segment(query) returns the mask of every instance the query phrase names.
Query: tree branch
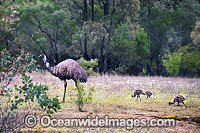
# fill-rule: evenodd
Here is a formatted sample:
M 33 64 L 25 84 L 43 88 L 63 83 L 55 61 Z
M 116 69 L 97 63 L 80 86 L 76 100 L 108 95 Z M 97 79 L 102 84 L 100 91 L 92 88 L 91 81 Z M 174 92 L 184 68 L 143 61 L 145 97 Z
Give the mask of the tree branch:
M 33 35 L 28 34 L 38 45 L 45 55 L 46 55 L 46 53 L 38 41 L 33 37 L 31 36 Z
M 37 27 L 37 28 L 41 30 L 41 32 L 45 33 L 51 41 L 56 42 L 48 33 L 46 29 L 45 31 L 41 26 L 42 25 L 39 19 L 34 15 L 34 17 L 38 22 L 39 25 L 37 25 L 30 21 L 28 21 L 32 23 L 30 24 L 32 24 Z
M 74 0 L 73 1 L 73 3 L 76 3 L 74 4 L 84 12 L 84 9 Z

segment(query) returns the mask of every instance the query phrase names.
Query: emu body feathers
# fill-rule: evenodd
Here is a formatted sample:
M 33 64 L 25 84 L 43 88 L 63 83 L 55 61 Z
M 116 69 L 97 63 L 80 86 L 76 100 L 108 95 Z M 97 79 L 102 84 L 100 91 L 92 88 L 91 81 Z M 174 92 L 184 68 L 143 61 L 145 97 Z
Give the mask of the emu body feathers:
M 87 80 L 87 75 L 83 68 L 75 61 L 71 59 L 67 59 L 67 60 L 61 62 L 57 65 L 53 67 L 51 67 L 51 66 L 47 64 L 46 66 L 47 70 L 55 76 L 59 78 L 60 80 L 64 80 L 68 79 L 66 80 L 73 79 L 76 83 L 78 80 L 82 82 L 86 82 Z

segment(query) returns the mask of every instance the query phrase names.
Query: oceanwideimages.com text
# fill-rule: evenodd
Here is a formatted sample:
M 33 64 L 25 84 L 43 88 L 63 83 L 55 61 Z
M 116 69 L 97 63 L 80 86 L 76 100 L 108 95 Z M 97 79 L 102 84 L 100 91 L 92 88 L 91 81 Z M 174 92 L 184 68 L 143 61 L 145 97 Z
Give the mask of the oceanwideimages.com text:
M 40 117 L 40 125 L 44 127 L 86 127 L 108 127 L 106 128 L 115 127 L 124 127 L 129 130 L 133 129 L 135 127 L 145 127 L 149 126 L 154 127 L 175 127 L 175 120 L 173 119 L 152 119 L 148 120 L 144 118 L 139 119 L 127 118 L 110 118 L 107 115 L 102 118 L 101 118 L 97 115 L 94 117 L 90 117 L 92 116 L 88 115 L 87 118 L 59 118 L 61 119 L 52 118 L 49 116 L 45 116 L 47 115 Z M 37 121 L 36 117 L 33 115 L 28 115 L 25 119 L 25 123 L 27 127 L 33 127 L 36 125 Z

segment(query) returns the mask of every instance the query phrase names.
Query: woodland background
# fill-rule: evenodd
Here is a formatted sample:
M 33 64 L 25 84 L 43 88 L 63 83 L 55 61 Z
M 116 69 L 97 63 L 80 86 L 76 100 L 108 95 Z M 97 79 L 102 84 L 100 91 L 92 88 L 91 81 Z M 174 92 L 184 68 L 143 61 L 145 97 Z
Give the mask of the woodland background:
M 71 58 L 77 60 L 82 57 L 86 60 L 97 59 L 99 64 L 93 70 L 99 73 L 114 73 L 135 75 L 139 75 L 188 76 L 200 76 L 200 0 L 5 0 L 0 0 L 0 50 L 7 49 L 7 50 L 16 49 L 21 49 L 34 55 L 35 59 L 42 63 L 38 56 L 43 53 L 47 55 L 47 58 L 51 64 L 55 65 L 67 58 Z M 13 51 L 13 56 L 15 55 Z

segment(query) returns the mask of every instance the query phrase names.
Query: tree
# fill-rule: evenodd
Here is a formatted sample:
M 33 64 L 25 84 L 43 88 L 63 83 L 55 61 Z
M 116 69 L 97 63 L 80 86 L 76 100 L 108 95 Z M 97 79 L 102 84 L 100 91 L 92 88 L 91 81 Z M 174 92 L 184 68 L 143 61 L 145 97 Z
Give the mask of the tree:
M 113 68 L 118 68 L 115 70 L 119 71 L 124 74 L 126 73 L 138 75 L 140 73 L 141 73 L 143 68 L 146 68 L 146 65 L 148 61 L 148 51 L 149 53 L 148 44 L 148 40 L 146 31 L 142 28 L 141 27 L 137 27 L 137 30 L 133 30 L 129 25 L 124 25 L 126 24 L 119 26 L 115 31 L 112 39 L 113 41 L 111 45 L 111 53 L 113 56 L 114 57 L 110 59 L 114 60 L 111 63 Z M 119 70 L 123 68 L 125 69 L 123 70 Z
M 161 65 L 162 63 L 161 59 L 164 54 L 165 49 L 169 48 L 172 53 L 180 47 L 189 44 L 187 43 L 191 43 L 191 39 L 189 37 L 191 32 L 193 28 L 193 26 L 196 21 L 195 19 L 198 19 L 199 13 L 200 12 L 196 9 L 199 9 L 200 4 L 198 2 L 191 0 L 193 1 L 188 1 L 168 0 L 158 1 L 154 0 L 156 1 L 151 1 L 151 21 L 150 34 L 149 32 L 151 39 L 151 50 L 150 52 L 151 58 L 150 58 L 152 74 L 163 74 L 164 67 Z M 147 4 L 149 4 L 145 1 L 141 1 L 140 15 L 139 19 L 139 23 L 142 28 L 143 26 L 145 30 L 149 31 L 148 24 L 148 12 L 148 8 Z
M 81 26 L 87 26 L 88 16 L 88 8 L 89 0 L 77 1 L 79 0 L 73 0 L 73 3 L 82 11 L 82 15 L 83 17 Z M 83 53 L 84 53 L 83 55 L 86 60 L 89 60 L 88 52 L 87 47 L 88 49 L 87 43 L 88 45 L 88 41 L 87 36 L 88 36 L 86 32 L 84 32 L 84 42 Z M 83 42 L 82 40 L 81 43 Z
M 21 47 L 23 47 L 27 48 L 31 47 L 33 48 L 33 52 L 42 53 L 46 54 L 51 63 L 56 64 L 57 64 L 64 59 L 66 59 L 65 49 L 70 46 L 71 42 L 71 37 L 74 33 L 78 32 L 78 29 L 74 24 L 75 21 L 71 18 L 71 15 L 69 11 L 66 11 L 61 8 L 60 3 L 45 1 L 46 2 L 36 1 L 34 2 L 22 3 L 20 18 L 21 20 L 18 26 L 19 31 L 24 34 L 18 37 L 23 38 L 25 38 L 25 43 L 27 44 Z
M 37 0 L 25 1 L 21 0 L 15 1 L 10 0 L 6 1 L 2 1 L 3 9 L 1 13 L 5 17 L 6 10 L 9 15 L 7 7 L 12 7 L 16 4 L 20 6 L 20 14 L 16 14 L 15 16 L 20 18 L 20 22 L 16 24 L 17 18 L 14 24 L 9 24 L 8 29 L 12 29 L 7 33 L 5 29 L 1 29 L 2 38 L 0 49 L 15 47 L 27 50 L 31 53 L 37 55 L 42 53 L 46 54 L 48 59 L 52 64 L 56 64 L 61 61 L 67 58 L 71 58 L 76 60 L 82 57 L 86 59 L 98 59 L 98 72 L 102 73 L 111 72 L 119 68 L 123 68 L 126 74 L 139 74 L 143 68 L 143 70 L 147 70 L 147 74 L 156 75 L 154 74 L 165 75 L 165 68 L 162 64 L 162 60 L 166 49 L 169 49 L 170 53 L 174 53 L 178 49 L 191 43 L 193 48 L 199 49 L 198 36 L 198 22 L 200 14 L 200 3 L 195 0 L 161 0 L 127 0 L 129 1 L 121 0 L 64 0 L 53 0 L 49 1 L 45 0 Z M 122 58 L 130 58 L 131 63 L 127 60 Z M 146 49 L 146 42 L 148 45 L 148 49 Z M 147 33 L 147 43 L 146 41 L 146 32 Z M 145 53 L 145 56 L 139 53 Z M 195 22 L 197 27 L 195 30 Z
M 151 11 L 152 5 L 150 0 L 147 1 L 148 5 L 147 3 L 148 7 L 148 41 L 149 55 L 148 59 L 149 57 L 148 61 L 149 59 L 148 63 L 147 68 L 149 74 L 151 75 L 151 70 L 152 72 L 151 67 L 151 34 L 150 36 L 151 30 Z
M 103 20 L 103 26 L 106 30 L 106 35 L 102 36 L 102 41 L 101 43 L 99 65 L 100 63 L 100 73 L 103 73 L 107 71 L 107 65 L 108 57 L 110 53 L 110 47 L 111 43 L 112 33 L 115 29 L 115 26 L 121 22 L 126 22 L 130 24 L 134 22 L 137 18 L 138 15 L 137 15 L 139 7 L 139 1 L 137 0 L 124 1 L 120 0 L 121 1 L 113 0 L 112 1 L 106 0 L 99 0 L 99 4 L 103 11 L 104 12 L 102 22 Z M 121 16 L 119 16 L 119 11 L 121 14 Z

